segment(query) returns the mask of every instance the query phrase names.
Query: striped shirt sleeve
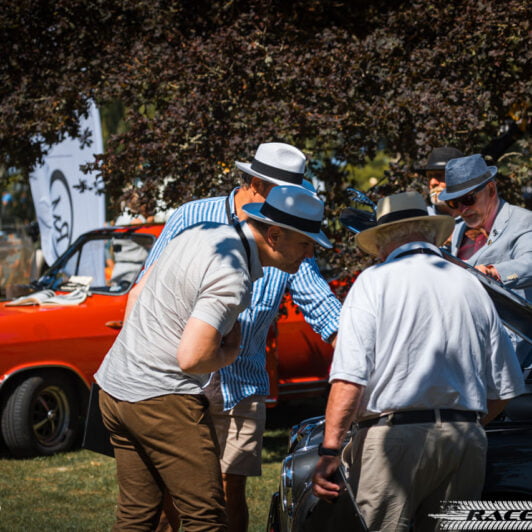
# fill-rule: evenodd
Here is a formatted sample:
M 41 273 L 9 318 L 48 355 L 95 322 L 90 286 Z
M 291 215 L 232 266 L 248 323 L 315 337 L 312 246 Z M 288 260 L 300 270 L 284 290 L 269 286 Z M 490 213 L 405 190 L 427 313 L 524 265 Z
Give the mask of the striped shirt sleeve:
M 327 282 L 321 274 L 315 259 L 306 259 L 301 265 L 297 273 L 291 276 L 288 285 L 293 301 L 299 306 L 306 320 L 317 333 L 326 341 L 338 330 L 338 326 L 341 307 L 341 303 L 332 292 Z

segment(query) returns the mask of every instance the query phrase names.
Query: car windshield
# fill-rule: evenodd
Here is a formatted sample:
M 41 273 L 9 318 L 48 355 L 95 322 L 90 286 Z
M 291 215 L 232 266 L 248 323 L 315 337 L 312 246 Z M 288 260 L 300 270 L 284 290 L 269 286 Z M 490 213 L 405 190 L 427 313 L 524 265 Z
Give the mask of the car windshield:
M 145 234 L 125 233 L 114 233 L 102 235 L 92 235 L 88 237 L 83 237 L 74 243 L 37 282 L 39 289 L 49 288 L 55 290 L 73 290 L 79 283 L 88 282 L 92 293 L 120 294 L 127 291 L 135 280 L 145 260 L 154 241 L 154 236 Z

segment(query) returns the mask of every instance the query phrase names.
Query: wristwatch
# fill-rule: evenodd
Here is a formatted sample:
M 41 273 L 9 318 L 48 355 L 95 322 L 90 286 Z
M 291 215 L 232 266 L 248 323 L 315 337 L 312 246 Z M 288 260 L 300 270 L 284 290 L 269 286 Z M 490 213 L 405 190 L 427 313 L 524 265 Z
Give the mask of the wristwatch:
M 323 447 L 323 446 L 320 442 L 318 449 L 318 455 L 321 456 L 331 456 L 335 457 L 339 456 L 340 452 L 340 450 L 339 449 L 335 449 Z

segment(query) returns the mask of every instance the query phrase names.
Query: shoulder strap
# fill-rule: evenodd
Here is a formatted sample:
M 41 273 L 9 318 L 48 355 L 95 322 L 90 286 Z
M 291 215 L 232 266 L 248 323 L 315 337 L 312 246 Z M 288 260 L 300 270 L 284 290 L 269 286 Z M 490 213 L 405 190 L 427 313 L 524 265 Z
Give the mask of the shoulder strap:
M 228 221 L 229 224 L 233 224 L 234 217 L 231 211 L 230 202 L 230 196 L 228 195 L 225 200 L 225 206 L 226 214 Z
M 230 204 L 230 198 L 231 197 L 227 196 L 225 201 L 226 213 L 228 219 L 228 223 L 234 226 L 241 240 L 245 250 L 247 260 L 248 270 L 251 275 L 251 252 L 249 243 L 243 232 L 242 228 L 239 221 L 237 217 L 231 213 Z

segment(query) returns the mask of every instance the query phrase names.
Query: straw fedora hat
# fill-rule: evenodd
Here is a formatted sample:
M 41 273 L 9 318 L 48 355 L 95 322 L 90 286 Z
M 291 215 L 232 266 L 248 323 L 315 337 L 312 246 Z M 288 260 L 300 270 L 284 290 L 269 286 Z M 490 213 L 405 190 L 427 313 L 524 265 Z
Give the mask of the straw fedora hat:
M 307 183 L 304 183 L 304 175 L 306 163 L 306 157 L 300 150 L 286 143 L 273 142 L 260 144 L 251 163 L 247 163 L 236 161 L 235 163 L 238 169 L 250 175 L 264 180 L 277 185 L 291 185 L 308 187 Z
M 306 189 L 299 186 L 287 186 L 273 187 L 264 203 L 249 203 L 242 207 L 249 217 L 265 223 L 282 227 L 304 234 L 325 248 L 332 248 L 331 243 L 321 229 L 324 213 L 324 204 L 317 195 Z
M 455 220 L 451 216 L 443 215 L 428 215 L 427 207 L 423 198 L 418 192 L 410 191 L 393 195 L 380 199 L 377 205 L 376 221 L 376 225 L 368 229 L 361 231 L 356 237 L 356 244 L 363 250 L 371 255 L 378 256 L 379 252 L 378 246 L 379 234 L 388 227 L 411 221 L 424 221 L 428 222 L 434 226 L 436 230 L 436 239 L 435 244 L 440 247 L 451 234 L 454 228 Z

